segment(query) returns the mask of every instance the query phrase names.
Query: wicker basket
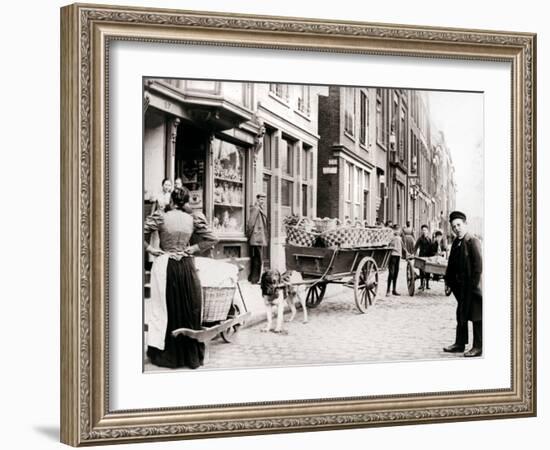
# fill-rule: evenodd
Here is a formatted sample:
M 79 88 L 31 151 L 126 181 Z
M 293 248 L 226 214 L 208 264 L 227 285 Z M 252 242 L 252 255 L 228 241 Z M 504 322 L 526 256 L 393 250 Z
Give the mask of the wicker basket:
M 308 247 L 313 247 L 319 235 L 314 229 L 314 223 L 310 218 L 303 217 L 293 226 L 286 226 L 287 243 L 297 246 Z
M 393 235 L 393 231 L 389 228 L 371 227 L 363 227 L 346 226 L 335 229 L 326 231 L 319 236 L 324 246 L 330 248 L 337 247 L 382 246 L 388 245 Z
M 236 287 L 232 286 L 233 287 L 203 287 L 202 290 L 203 296 L 202 303 L 201 320 L 203 323 L 208 322 L 215 322 L 227 319 L 231 305 L 232 305 Z
M 394 231 L 390 228 L 374 227 L 366 227 L 363 229 L 363 233 L 361 237 L 361 245 L 380 246 L 387 246 L 391 240 Z
M 323 245 L 328 248 L 339 247 L 354 247 L 360 245 L 361 237 L 363 229 L 358 227 L 345 226 L 326 231 L 320 235 Z
M 307 247 L 312 247 L 314 244 L 319 234 L 315 232 L 306 230 L 306 229 L 299 226 L 290 226 L 286 228 L 287 243 L 298 246 Z

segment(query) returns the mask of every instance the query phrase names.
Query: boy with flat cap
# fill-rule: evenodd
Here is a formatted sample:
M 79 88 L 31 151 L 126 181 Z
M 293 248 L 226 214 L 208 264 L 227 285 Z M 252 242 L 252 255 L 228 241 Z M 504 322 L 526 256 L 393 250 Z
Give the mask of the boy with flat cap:
M 478 357 L 482 355 L 482 293 L 481 286 L 482 264 L 481 245 L 479 240 L 467 232 L 466 215 L 459 211 L 455 211 L 450 214 L 451 227 L 456 237 L 452 244 L 445 277 L 446 284 L 450 287 L 457 301 L 456 318 L 457 322 L 455 343 L 443 349 L 447 353 L 463 352 L 468 342 L 468 320 L 473 322 L 473 344 L 470 350 L 464 353 L 464 357 Z

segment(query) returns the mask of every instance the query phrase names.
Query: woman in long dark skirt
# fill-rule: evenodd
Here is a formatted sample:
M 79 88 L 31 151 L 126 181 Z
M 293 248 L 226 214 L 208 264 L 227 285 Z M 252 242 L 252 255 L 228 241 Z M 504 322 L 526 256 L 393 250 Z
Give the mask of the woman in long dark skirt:
M 201 329 L 201 319 L 202 291 L 192 255 L 214 246 L 217 240 L 208 226 L 204 215 L 192 212 L 185 206 L 190 197 L 185 190 L 177 189 L 172 192 L 170 209 L 166 212 L 157 211 L 145 220 L 145 238 L 147 251 L 156 257 L 151 272 L 151 305 L 146 310 L 146 322 L 148 326 L 148 344 L 147 355 L 154 365 L 171 368 L 186 367 L 194 369 L 202 365 L 204 357 L 204 344 L 190 337 L 182 336 L 172 337 L 172 331 L 179 328 Z M 147 243 L 152 231 L 158 231 L 160 238 L 160 248 L 154 248 Z M 192 236 L 199 242 L 190 246 L 189 242 Z

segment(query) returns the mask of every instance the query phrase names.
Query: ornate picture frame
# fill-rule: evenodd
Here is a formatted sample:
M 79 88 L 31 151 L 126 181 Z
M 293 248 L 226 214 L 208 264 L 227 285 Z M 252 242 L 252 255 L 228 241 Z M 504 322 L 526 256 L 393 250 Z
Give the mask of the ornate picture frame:
M 536 413 L 536 35 L 530 33 L 440 28 L 236 14 L 74 4 L 61 9 L 61 361 L 61 442 L 75 446 L 172 439 L 188 439 L 223 436 L 304 431 L 531 416 Z M 109 407 L 109 306 L 108 302 L 109 208 L 108 93 L 109 45 L 116 40 L 144 42 L 200 44 L 249 48 L 346 53 L 506 62 L 511 65 L 511 151 L 512 158 L 511 253 L 511 384 L 509 388 L 381 396 L 248 403 L 189 408 L 166 408 L 114 411 Z

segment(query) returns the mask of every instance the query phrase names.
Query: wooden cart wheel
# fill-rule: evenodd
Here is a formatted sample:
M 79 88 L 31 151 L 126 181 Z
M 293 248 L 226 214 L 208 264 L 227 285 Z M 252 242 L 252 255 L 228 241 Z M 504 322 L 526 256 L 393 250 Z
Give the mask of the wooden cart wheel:
M 409 296 L 414 296 L 415 292 L 415 288 L 416 274 L 414 268 L 413 260 L 408 260 L 407 263 L 407 284 Z
M 220 332 L 221 337 L 226 343 L 230 343 L 234 340 L 235 336 L 238 332 L 242 324 L 236 324 L 231 326 Z M 240 308 L 234 303 L 231 307 L 228 318 L 232 318 L 240 315 Z
M 374 259 L 370 257 L 364 257 L 359 263 L 355 272 L 355 281 L 354 286 L 355 302 L 358 309 L 361 313 L 366 313 L 368 308 L 375 305 L 379 279 L 378 268 Z
M 318 306 L 321 302 L 325 294 L 327 282 L 319 282 L 312 285 L 308 290 L 306 297 L 306 306 L 310 308 L 314 308 Z

